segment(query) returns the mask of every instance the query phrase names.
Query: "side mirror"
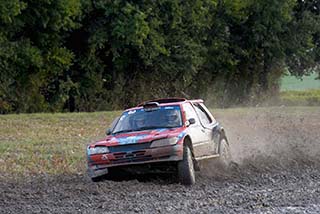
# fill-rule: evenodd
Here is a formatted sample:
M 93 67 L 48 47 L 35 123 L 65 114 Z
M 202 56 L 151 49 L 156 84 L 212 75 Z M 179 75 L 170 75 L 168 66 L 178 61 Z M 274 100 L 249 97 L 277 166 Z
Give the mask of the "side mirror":
M 191 125 L 196 123 L 195 118 L 191 118 L 188 120 L 190 124 Z
M 106 135 L 110 135 L 111 133 L 111 129 L 109 127 L 106 131 Z
M 113 121 L 110 126 L 106 131 L 106 135 L 110 135 L 112 132 L 112 131 L 117 123 L 120 117 L 116 117 Z
M 193 118 L 188 119 L 185 123 L 185 124 L 187 127 L 191 125 L 196 123 L 195 119 Z

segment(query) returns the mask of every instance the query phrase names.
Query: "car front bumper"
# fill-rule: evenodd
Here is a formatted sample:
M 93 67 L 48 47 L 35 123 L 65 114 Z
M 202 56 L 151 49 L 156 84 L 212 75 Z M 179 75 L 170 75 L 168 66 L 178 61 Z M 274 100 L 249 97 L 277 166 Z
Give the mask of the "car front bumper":
M 183 156 L 183 145 L 177 144 L 173 146 L 167 146 L 154 148 L 150 148 L 142 150 L 135 150 L 102 154 L 88 155 L 88 173 L 91 178 L 98 177 L 103 175 L 108 174 L 108 168 L 112 167 L 133 165 L 155 163 L 162 162 L 177 161 L 182 160 Z

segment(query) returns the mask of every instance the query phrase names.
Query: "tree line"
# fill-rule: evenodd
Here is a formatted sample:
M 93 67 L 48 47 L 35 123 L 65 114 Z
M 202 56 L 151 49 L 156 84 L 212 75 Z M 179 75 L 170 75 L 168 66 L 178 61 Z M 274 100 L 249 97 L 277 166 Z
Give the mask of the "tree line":
M 320 1 L 316 0 L 9 0 L 0 0 L 0 113 L 82 111 L 89 111 L 119 109 L 133 105 L 147 99 L 171 96 L 208 99 L 218 106 L 227 106 L 246 103 L 255 103 L 274 95 L 278 92 L 280 77 L 286 72 L 299 76 L 320 70 Z

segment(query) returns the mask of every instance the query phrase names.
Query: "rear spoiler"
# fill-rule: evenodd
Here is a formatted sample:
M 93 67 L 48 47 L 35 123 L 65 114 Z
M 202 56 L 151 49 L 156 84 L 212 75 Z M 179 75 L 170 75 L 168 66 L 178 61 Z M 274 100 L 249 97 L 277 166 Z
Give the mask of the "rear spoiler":
M 159 104 L 167 103 L 171 103 L 180 102 L 186 101 L 186 99 L 185 98 L 171 97 L 172 98 L 167 98 L 157 99 L 151 100 L 138 104 L 138 107 L 140 107 L 145 105 L 149 103 L 155 102 Z
M 144 107 L 148 105 L 153 105 L 157 104 L 157 105 L 165 103 L 172 103 L 188 101 L 192 103 L 203 103 L 204 101 L 202 99 L 188 100 L 184 98 L 180 98 L 174 97 L 173 98 L 169 98 L 159 99 L 151 100 L 138 104 L 137 108 L 138 107 L 142 107 L 146 108 Z
M 201 103 L 205 102 L 201 99 L 198 99 L 194 100 L 190 100 L 191 103 Z

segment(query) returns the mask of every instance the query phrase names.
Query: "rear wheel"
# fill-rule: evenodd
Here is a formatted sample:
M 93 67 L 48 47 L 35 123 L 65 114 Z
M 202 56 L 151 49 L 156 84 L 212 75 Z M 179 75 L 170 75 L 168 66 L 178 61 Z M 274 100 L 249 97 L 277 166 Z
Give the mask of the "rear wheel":
M 183 161 L 182 159 L 179 163 L 178 161 L 178 174 L 179 180 L 182 184 L 187 185 L 191 185 L 195 183 L 195 173 L 193 161 L 192 157 L 192 153 L 189 147 L 188 146 L 184 146 L 183 155 Z
M 226 139 L 227 138 L 223 138 L 220 140 L 219 155 L 220 155 L 219 159 L 220 165 L 224 168 L 228 168 L 231 162 L 231 155 L 229 145 Z

